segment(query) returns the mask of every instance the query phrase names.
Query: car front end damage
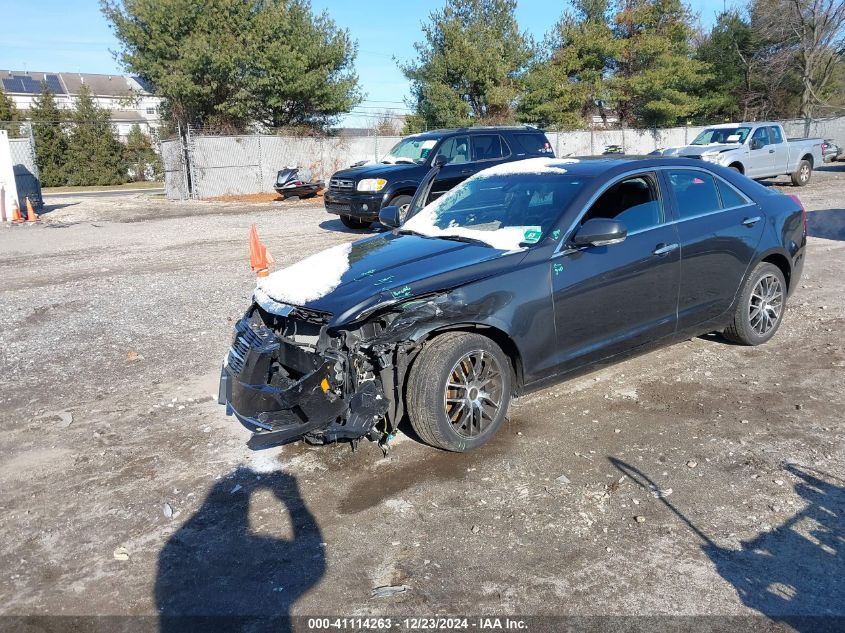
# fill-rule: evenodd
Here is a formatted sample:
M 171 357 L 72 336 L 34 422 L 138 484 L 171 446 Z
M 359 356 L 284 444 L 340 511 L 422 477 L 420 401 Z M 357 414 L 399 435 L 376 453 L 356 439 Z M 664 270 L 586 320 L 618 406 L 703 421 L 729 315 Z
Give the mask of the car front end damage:
M 269 301 L 253 304 L 236 324 L 234 339 L 222 366 L 218 401 L 252 433 L 248 446 L 254 450 L 302 439 L 317 444 L 365 438 L 385 444 L 404 413 L 401 389 L 409 364 L 419 347 L 421 332 L 455 318 L 460 312 L 459 305 L 450 310 L 444 295 L 437 295 L 387 307 L 378 314 L 344 327 L 328 327 L 332 315 Z

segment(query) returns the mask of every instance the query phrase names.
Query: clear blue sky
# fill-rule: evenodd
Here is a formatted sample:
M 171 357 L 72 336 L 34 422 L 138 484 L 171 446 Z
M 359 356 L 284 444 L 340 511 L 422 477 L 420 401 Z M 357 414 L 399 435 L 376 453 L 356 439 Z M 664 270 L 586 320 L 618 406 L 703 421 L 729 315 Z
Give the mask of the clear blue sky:
M 95 0 L 0 0 L 0 13 L 7 28 L 0 29 L 0 70 L 117 73 L 123 72 L 111 53 L 118 46 Z M 387 108 L 406 109 L 402 102 L 408 96 L 408 85 L 392 58 L 407 60 L 413 57 L 413 42 L 421 38 L 420 25 L 430 12 L 444 4 L 439 0 L 311 0 L 315 11 L 327 10 L 339 26 L 348 28 L 360 46 L 356 66 L 366 99 L 357 112 L 374 112 Z M 569 2 L 547 0 L 518 0 L 517 17 L 521 27 L 539 39 L 551 28 Z M 717 12 L 734 2 L 727 0 L 692 0 L 689 4 L 700 16 L 703 26 L 709 26 Z M 346 125 L 365 125 L 366 117 L 347 117 Z M 11 25 L 28 25 L 21 29 Z

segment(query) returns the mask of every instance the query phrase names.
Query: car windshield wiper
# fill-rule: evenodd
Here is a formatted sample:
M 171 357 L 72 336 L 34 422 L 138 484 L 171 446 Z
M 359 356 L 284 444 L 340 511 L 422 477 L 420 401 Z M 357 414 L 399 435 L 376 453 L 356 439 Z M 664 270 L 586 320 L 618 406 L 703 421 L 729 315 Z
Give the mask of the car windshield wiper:
M 461 235 L 454 235 L 447 234 L 443 235 L 439 235 L 431 236 L 440 239 L 455 241 L 474 244 L 490 247 L 490 244 L 482 240 L 475 238 L 465 236 Z

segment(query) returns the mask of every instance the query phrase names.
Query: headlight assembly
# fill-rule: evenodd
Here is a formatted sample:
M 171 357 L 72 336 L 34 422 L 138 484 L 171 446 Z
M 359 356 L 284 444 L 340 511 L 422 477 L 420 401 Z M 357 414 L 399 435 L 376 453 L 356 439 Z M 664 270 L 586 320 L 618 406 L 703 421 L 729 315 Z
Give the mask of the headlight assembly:
M 356 187 L 357 191 L 366 192 L 379 192 L 386 184 L 386 180 L 381 178 L 375 179 L 363 179 L 358 182 Z

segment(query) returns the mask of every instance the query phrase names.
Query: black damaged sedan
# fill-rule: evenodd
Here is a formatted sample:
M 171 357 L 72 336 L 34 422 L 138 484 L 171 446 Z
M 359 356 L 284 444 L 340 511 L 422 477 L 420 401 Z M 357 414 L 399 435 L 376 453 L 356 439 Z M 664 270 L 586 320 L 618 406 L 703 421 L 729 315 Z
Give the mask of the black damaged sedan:
M 489 440 L 504 420 L 511 398 L 624 357 L 703 333 L 721 331 L 728 339 L 752 346 L 769 341 L 782 323 L 787 298 L 801 276 L 806 242 L 806 216 L 798 199 L 770 190 L 731 170 L 687 159 L 540 159 L 505 164 L 481 172 L 440 198 L 424 206 L 434 175 L 427 176 L 402 223 L 396 207 L 382 209 L 381 222 L 395 228 L 350 244 L 338 245 L 259 281 L 251 307 L 236 325 L 235 338 L 222 369 L 219 401 L 253 433 L 249 445 L 258 448 L 303 438 L 318 443 L 365 438 L 385 443 L 405 415 L 422 440 L 442 449 L 465 452 Z

